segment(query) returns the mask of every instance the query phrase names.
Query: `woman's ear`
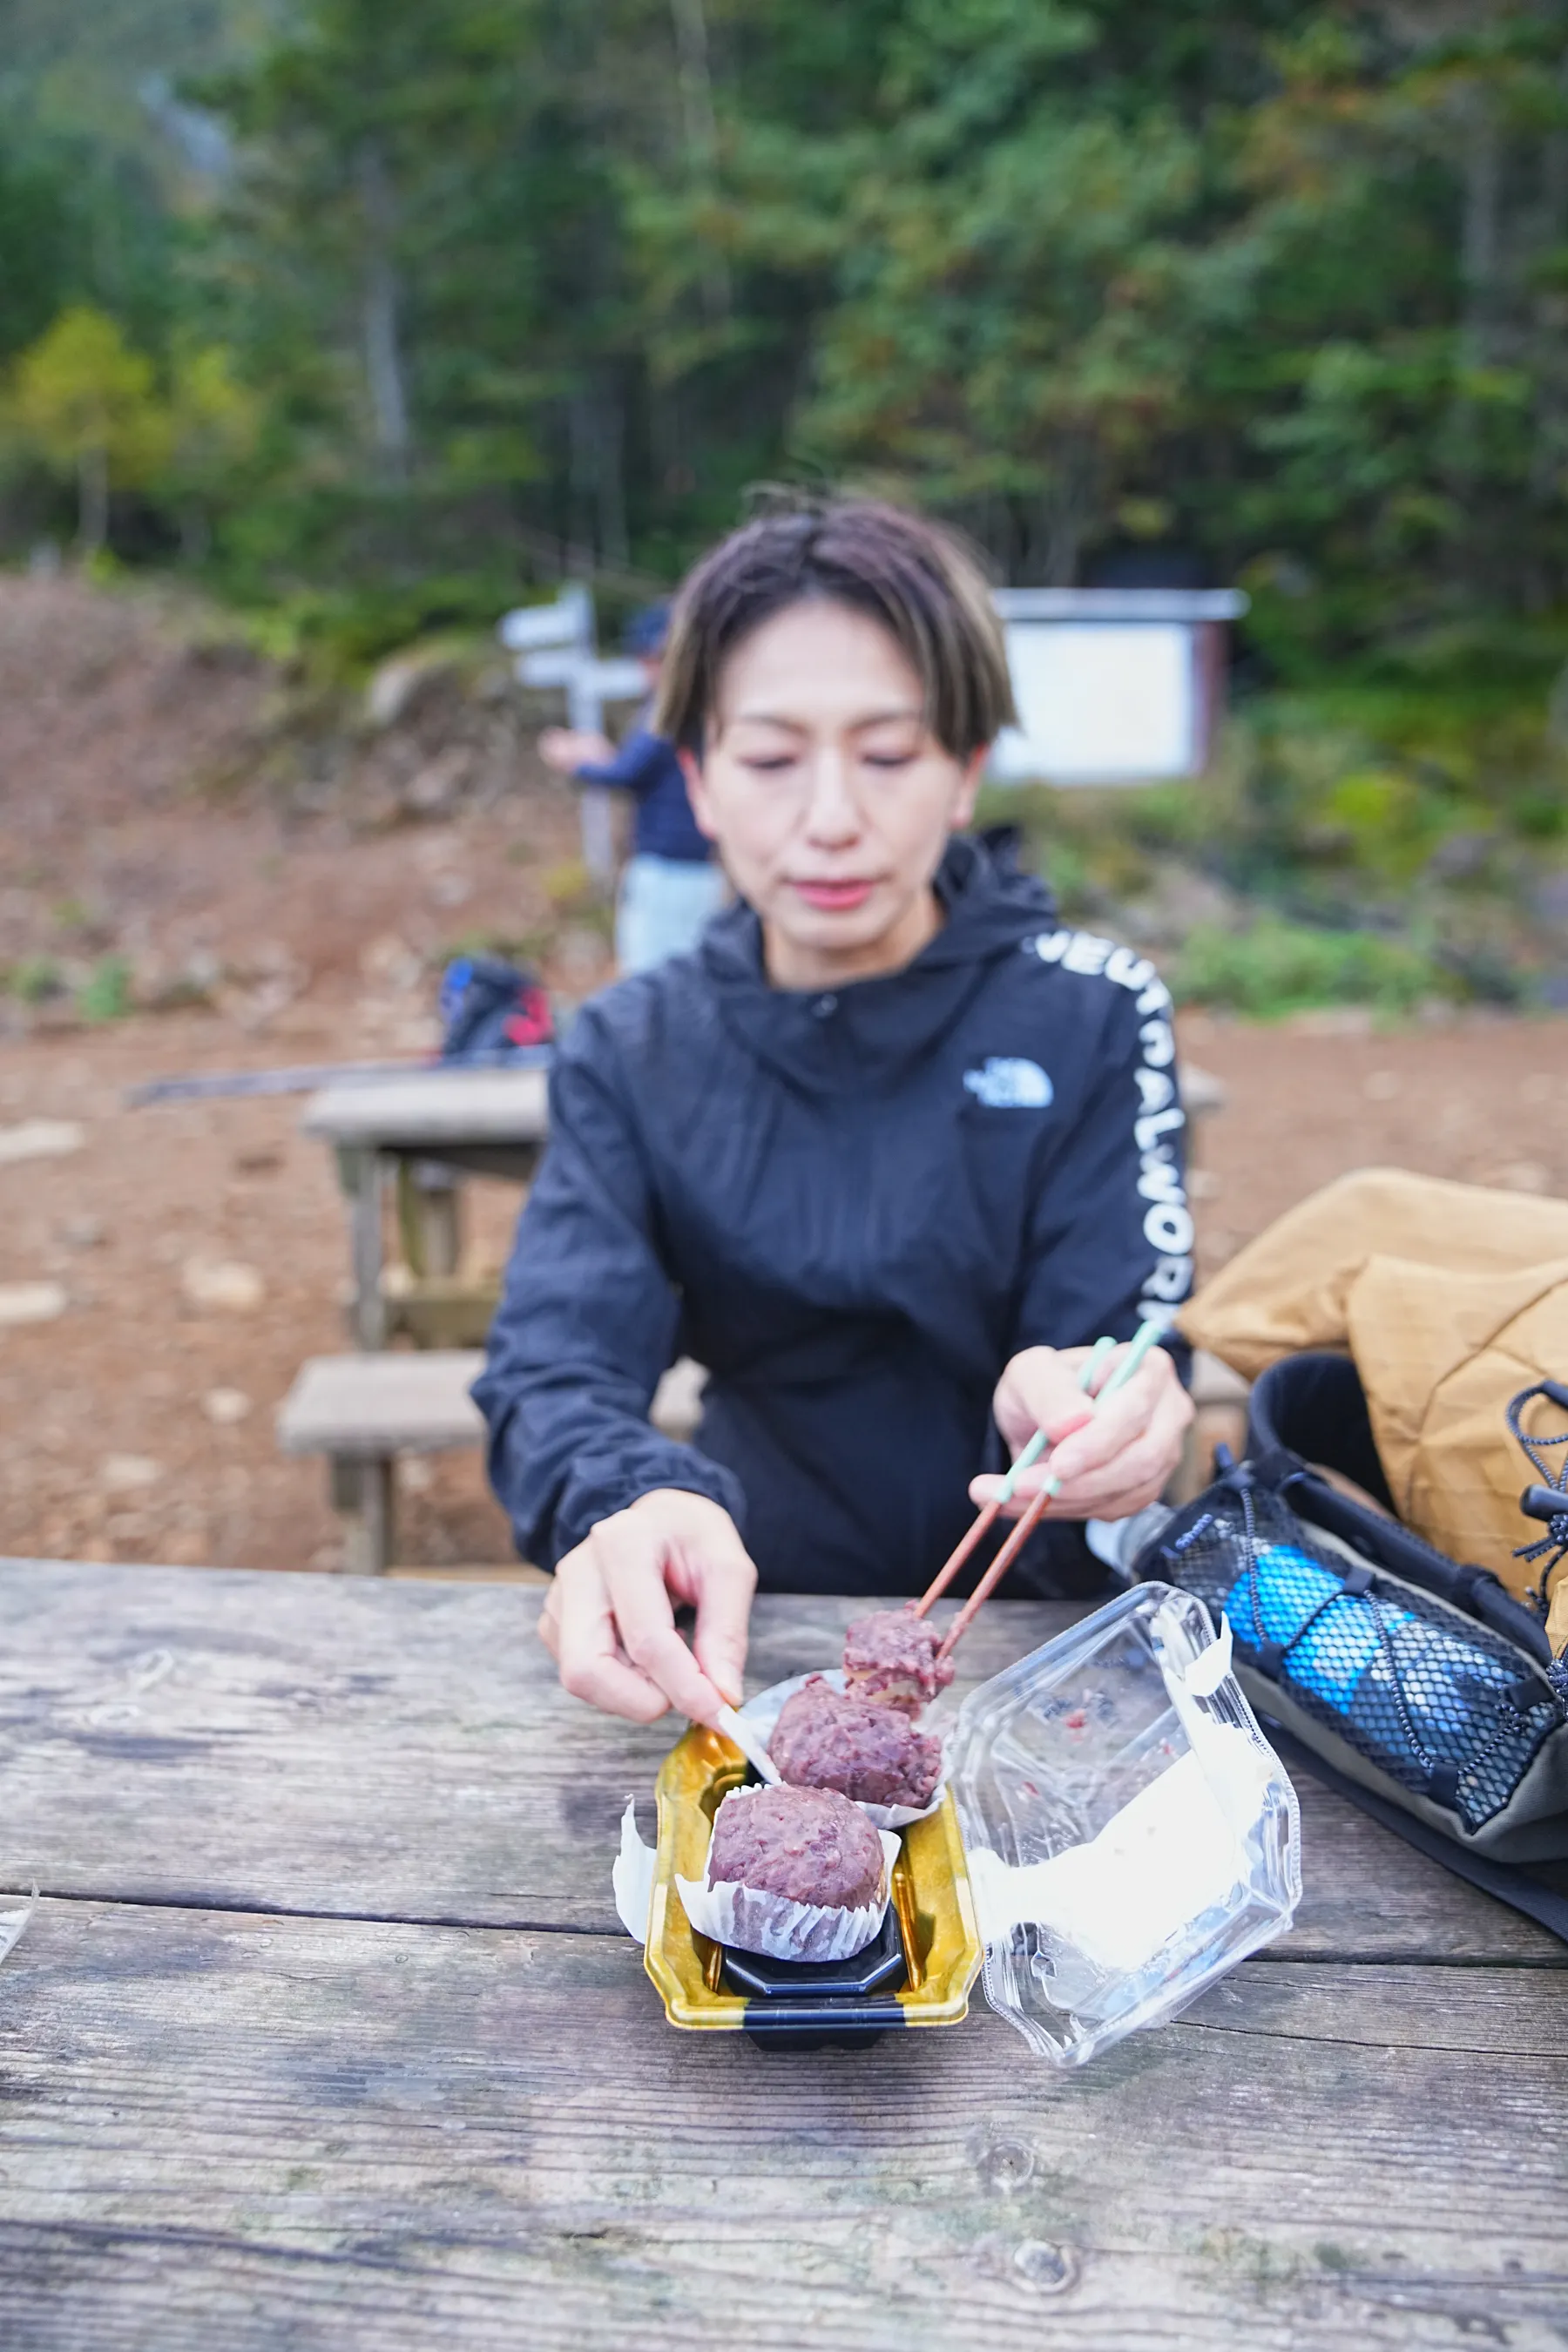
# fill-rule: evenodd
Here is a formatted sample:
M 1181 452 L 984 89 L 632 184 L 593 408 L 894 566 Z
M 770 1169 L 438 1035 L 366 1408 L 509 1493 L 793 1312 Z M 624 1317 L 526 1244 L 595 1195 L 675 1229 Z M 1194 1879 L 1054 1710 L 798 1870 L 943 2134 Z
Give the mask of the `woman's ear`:
M 981 782 L 983 779 L 991 747 L 987 745 L 979 748 L 963 766 L 949 828 L 954 831 L 963 830 L 972 820 Z
M 689 801 L 698 830 L 710 841 L 717 841 L 718 832 L 704 779 L 702 764 L 695 752 L 681 747 L 677 754 L 686 783 Z

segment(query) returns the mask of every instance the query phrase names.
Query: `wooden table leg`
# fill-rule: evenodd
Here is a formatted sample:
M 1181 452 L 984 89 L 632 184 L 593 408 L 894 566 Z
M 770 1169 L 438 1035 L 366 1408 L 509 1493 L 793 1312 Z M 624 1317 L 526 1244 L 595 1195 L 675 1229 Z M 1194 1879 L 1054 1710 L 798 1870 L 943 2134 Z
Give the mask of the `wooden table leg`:
M 363 1486 L 361 1459 L 356 1456 L 333 1455 L 329 1457 L 329 1498 L 331 1509 L 341 1516 L 357 1517 L 362 1509 Z
M 399 1220 L 408 1265 L 416 1277 L 450 1277 L 458 1273 L 461 1252 L 461 1180 L 457 1171 L 438 1160 L 400 1160 L 397 1173 Z
M 349 1520 L 345 1537 L 344 1573 L 362 1575 L 384 1575 L 391 1562 L 395 1539 L 395 1460 L 392 1457 L 370 1457 L 357 1461 L 357 1513 Z
M 384 1253 L 382 1193 L 383 1168 L 380 1155 L 372 1148 L 343 1154 L 346 1176 L 352 1181 L 352 1246 L 354 1289 L 353 1325 L 356 1345 L 366 1350 L 377 1350 L 385 1344 L 385 1316 L 381 1286 Z

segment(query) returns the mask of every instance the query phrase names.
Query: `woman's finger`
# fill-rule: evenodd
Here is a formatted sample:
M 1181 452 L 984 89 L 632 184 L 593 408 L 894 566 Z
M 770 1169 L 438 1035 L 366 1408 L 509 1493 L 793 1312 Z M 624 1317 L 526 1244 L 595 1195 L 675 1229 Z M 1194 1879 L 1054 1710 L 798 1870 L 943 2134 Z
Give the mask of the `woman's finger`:
M 591 1539 L 556 1570 L 556 1640 L 553 1645 L 563 1686 L 572 1695 L 606 1712 L 641 1722 L 651 1722 L 668 1710 L 668 1699 L 661 1685 L 623 1655 L 606 1583 L 596 1553 L 596 1539 Z
M 696 1558 L 686 1560 L 686 1596 L 694 1601 L 697 1612 L 693 1645 L 698 1664 L 729 1704 L 738 1706 L 743 1696 L 750 1612 L 757 1580 L 756 1570 L 732 1525 L 705 1538 Z
M 1158 1496 L 1164 1487 L 1173 1465 L 1171 1456 L 1162 1449 L 1137 1450 L 1094 1477 L 1065 1490 L 1047 1506 L 1047 1517 L 1080 1520 L 1090 1517 L 1111 1518 L 1128 1515 Z
M 1173 1385 L 1169 1395 L 1161 1401 L 1150 1426 L 1110 1461 L 1064 1485 L 1059 1498 L 1051 1507 L 1057 1517 L 1122 1517 L 1160 1496 L 1179 1464 L 1192 1413 L 1186 1395 Z
M 1025 1351 L 1011 1361 L 995 1394 L 994 1408 L 1001 1433 L 1014 1453 L 1021 1451 L 1038 1428 L 1062 1424 L 1082 1407 L 1085 1399 L 1079 1382 L 1088 1350 L 1060 1351 L 1037 1347 Z
M 1159 1391 L 1138 1374 L 1125 1388 L 1100 1398 L 1089 1421 L 1053 1448 L 1042 1470 L 1042 1477 L 1057 1477 L 1065 1488 L 1102 1468 L 1144 1434 L 1153 1419 Z
M 1090 1421 L 1053 1450 L 1046 1474 L 1058 1475 L 1065 1488 L 1104 1466 L 1161 1421 L 1163 1409 L 1177 1412 L 1184 1426 L 1191 1409 L 1177 1381 L 1173 1362 L 1162 1350 L 1153 1349 L 1124 1388 L 1100 1393 Z
M 1036 1465 L 1016 1474 L 1011 1496 L 1003 1505 L 1005 1517 L 1018 1517 L 1049 1483 L 1058 1483 L 1066 1494 L 1077 1494 L 1148 1434 L 1152 1422 L 1147 1407 L 1136 1398 L 1120 1412 L 1121 1393 L 1106 1402 L 1093 1421 L 1048 1451 Z M 1000 1476 L 986 1474 L 971 1482 L 970 1496 L 979 1505 L 1000 1499 L 1005 1481 Z
M 632 1665 L 659 1690 L 666 1700 L 697 1721 L 711 1725 L 727 1702 L 675 1628 L 672 1602 L 666 1584 L 667 1562 L 649 1543 L 648 1531 L 628 1512 L 600 1523 L 595 1533 L 595 1552 L 620 1643 Z
M 1179 1461 L 1193 1407 L 1172 1372 L 1155 1377 L 1152 1400 L 1136 1394 L 1137 1381 L 1105 1401 L 1091 1424 L 1017 1478 L 1016 1496 L 1004 1507 L 1009 1517 L 1017 1517 L 1052 1479 L 1060 1482 L 1060 1494 L 1047 1505 L 1047 1516 L 1058 1519 L 1123 1516 L 1160 1494 Z M 997 1499 L 1003 1482 L 994 1476 L 973 1480 L 970 1494 L 978 1505 Z M 1098 1442 L 1087 1459 L 1083 1449 L 1092 1435 Z

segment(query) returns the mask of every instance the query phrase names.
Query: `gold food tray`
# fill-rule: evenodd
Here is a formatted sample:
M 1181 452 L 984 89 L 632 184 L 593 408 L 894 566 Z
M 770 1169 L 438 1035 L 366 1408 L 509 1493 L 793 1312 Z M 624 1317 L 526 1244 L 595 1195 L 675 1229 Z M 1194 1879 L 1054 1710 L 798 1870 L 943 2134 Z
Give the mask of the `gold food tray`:
M 960 1831 L 950 1791 L 935 1813 L 905 1828 L 892 1877 L 892 1904 L 905 1961 L 902 1988 L 811 2001 L 747 1997 L 729 1990 L 724 1981 L 722 1948 L 691 1928 L 674 1883 L 677 1874 L 698 1880 L 705 1874 L 713 1813 L 726 1794 L 746 1782 L 749 1766 L 738 1748 L 718 1732 L 694 1726 L 667 1756 L 657 1782 L 658 1844 L 645 1963 L 672 2024 L 687 2030 L 741 2031 L 784 2037 L 858 2038 L 889 2028 L 947 2025 L 963 2021 L 984 1958 Z

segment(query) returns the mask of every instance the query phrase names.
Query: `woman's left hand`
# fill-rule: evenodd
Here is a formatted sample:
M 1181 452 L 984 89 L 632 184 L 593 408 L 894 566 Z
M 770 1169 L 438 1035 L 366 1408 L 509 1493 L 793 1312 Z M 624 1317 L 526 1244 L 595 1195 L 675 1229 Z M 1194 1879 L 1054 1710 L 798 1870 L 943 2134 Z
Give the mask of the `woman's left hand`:
M 1034 1466 L 1021 1475 L 1005 1515 L 1018 1517 L 1049 1477 L 1061 1480 L 1061 1490 L 1046 1509 L 1052 1519 L 1124 1519 L 1159 1497 L 1179 1462 L 1194 1409 L 1168 1354 L 1154 1348 L 1125 1387 L 1104 1400 L 1087 1424 L 1063 1438 Z M 1038 1346 L 1020 1352 L 1008 1362 L 994 1396 L 994 1416 L 1015 1460 L 1040 1426 L 1050 1435 L 1066 1431 L 1081 1416 L 1089 1400 L 1079 1384 L 1089 1349 L 1057 1350 Z M 995 1500 L 1003 1482 L 998 1476 L 973 1479 L 969 1493 L 978 1506 Z M 1124 1349 L 1108 1359 L 1095 1382 L 1095 1393 L 1103 1388 Z

